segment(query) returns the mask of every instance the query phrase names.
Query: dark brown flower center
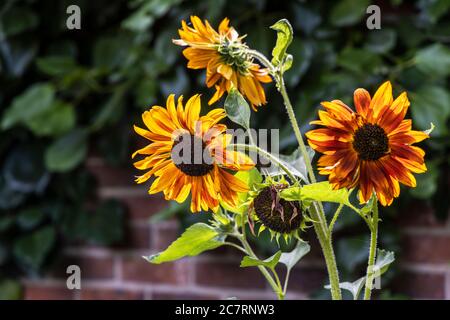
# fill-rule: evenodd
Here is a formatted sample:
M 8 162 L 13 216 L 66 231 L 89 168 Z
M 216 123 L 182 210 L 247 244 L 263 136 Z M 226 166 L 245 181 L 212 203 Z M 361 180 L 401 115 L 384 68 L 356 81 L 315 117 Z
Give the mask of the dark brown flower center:
M 261 190 L 254 200 L 253 205 L 255 213 L 263 225 L 272 230 L 281 233 L 289 233 L 297 229 L 301 226 L 302 218 L 302 211 L 301 207 L 297 201 L 287 201 L 280 198 L 277 191 L 285 188 L 285 186 L 268 186 Z
M 355 132 L 354 136 L 353 147 L 357 152 L 361 160 L 376 160 L 384 156 L 388 152 L 389 148 L 389 143 L 388 138 L 383 128 L 377 125 L 373 124 L 365 124 Z
M 176 167 L 188 176 L 202 176 L 208 174 L 214 167 L 212 157 L 207 150 L 205 153 L 206 145 L 202 139 L 200 138 L 186 133 L 178 136 L 174 141 L 172 148 L 171 157 Z

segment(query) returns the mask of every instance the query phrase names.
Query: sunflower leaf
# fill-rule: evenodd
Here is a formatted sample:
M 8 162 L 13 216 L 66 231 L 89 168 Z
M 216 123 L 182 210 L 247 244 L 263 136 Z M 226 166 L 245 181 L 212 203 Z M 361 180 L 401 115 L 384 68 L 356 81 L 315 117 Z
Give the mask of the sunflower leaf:
M 214 228 L 204 223 L 197 223 L 187 228 L 185 232 L 165 250 L 159 253 L 152 255 L 142 257 L 149 262 L 155 264 L 177 260 L 187 256 L 196 256 L 205 251 L 214 249 L 223 245 L 226 237 Z
M 339 203 L 344 205 L 351 206 L 349 199 L 350 192 L 344 188 L 338 190 L 334 190 L 328 181 L 324 181 L 303 186 L 304 187 L 294 187 L 285 189 L 281 193 L 281 197 L 286 200 L 290 201 L 297 200 L 307 200 Z
M 364 286 L 366 277 L 362 277 L 357 280 L 353 282 L 345 282 L 339 283 L 339 287 L 342 289 L 347 290 L 351 292 L 354 300 L 357 300 L 360 294 L 360 293 Z M 326 284 L 325 289 L 331 289 L 331 285 L 327 285 Z
M 279 262 L 285 264 L 288 270 L 292 269 L 298 262 L 298 261 L 306 255 L 310 250 L 310 246 L 307 242 L 300 240 L 299 240 L 295 248 L 290 252 L 283 252 L 280 258 Z
M 239 92 L 236 88 L 233 88 L 227 97 L 225 101 L 224 108 L 229 119 L 235 123 L 240 125 L 246 129 L 249 129 L 250 125 L 250 114 L 251 116 L 250 108 L 247 102 L 244 98 Z
M 431 121 L 430 126 L 431 127 L 423 132 L 426 133 L 428 135 L 430 135 L 433 130 L 434 130 L 435 126 Z
M 282 253 L 283 252 L 279 251 L 272 256 L 264 260 L 260 260 L 249 256 L 245 256 L 241 262 L 240 267 L 262 266 L 263 266 L 273 270 L 280 260 Z
M 393 252 L 379 249 L 377 251 L 377 256 L 376 261 L 373 268 L 374 275 L 374 279 L 378 279 L 380 282 L 380 277 L 387 271 L 390 265 L 394 262 L 395 258 Z M 353 282 L 343 282 L 339 284 L 339 287 L 343 289 L 351 292 L 354 300 L 357 300 L 363 287 L 365 286 L 366 276 L 364 276 Z M 331 289 L 331 285 L 326 285 L 324 289 Z
M 281 69 L 283 72 L 289 69 L 292 65 L 292 56 L 286 54 L 286 50 L 291 43 L 293 39 L 293 30 L 291 25 L 287 19 L 281 19 L 274 24 L 270 28 L 277 31 L 277 37 L 276 44 L 272 51 L 272 55 L 273 57 L 271 62 L 275 66 L 281 65 L 282 67 Z

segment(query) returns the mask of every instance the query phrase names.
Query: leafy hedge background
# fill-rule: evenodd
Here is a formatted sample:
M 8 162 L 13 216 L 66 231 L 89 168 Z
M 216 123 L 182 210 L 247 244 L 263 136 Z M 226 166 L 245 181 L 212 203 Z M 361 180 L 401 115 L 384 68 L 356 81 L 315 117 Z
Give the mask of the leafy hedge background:
M 94 150 L 116 167 L 129 167 L 133 142 L 132 123 L 138 123 L 142 111 L 154 104 L 162 104 L 170 93 L 189 95 L 199 92 L 209 99 L 213 92 L 204 87 L 204 72 L 188 70 L 180 48 L 172 44 L 171 39 L 176 38 L 181 19 L 187 19 L 191 13 L 207 19 L 215 26 L 226 16 L 241 34 L 247 34 L 246 43 L 268 55 L 275 41 L 275 33 L 268 27 L 281 18 L 288 18 L 294 27 L 295 38 L 289 50 L 294 57 L 294 66 L 285 76 L 304 132 L 316 114 L 320 101 L 337 98 L 351 104 L 353 90 L 360 86 L 372 91 L 387 78 L 393 81 L 395 91 L 407 90 L 411 100 L 410 114 L 417 129 L 428 129 L 432 121 L 436 126 L 433 138 L 422 144 L 427 153 L 428 173 L 418 176 L 418 189 L 402 190 L 402 196 L 393 206 L 382 210 L 383 222 L 382 246 L 396 251 L 397 235 L 391 221 L 414 198 L 431 203 L 438 217 L 444 220 L 449 210 L 448 188 L 450 135 L 449 131 L 450 101 L 449 83 L 450 67 L 450 0 L 375 1 L 381 8 L 382 30 L 367 30 L 365 9 L 373 2 L 366 0 L 313 1 L 213 0 L 190 1 L 172 0 L 94 1 L 4 0 L 0 7 L 0 298 L 19 298 L 21 289 L 13 279 L 23 275 L 34 276 L 45 270 L 66 241 L 80 241 L 108 245 L 120 242 L 123 236 L 124 209 L 120 203 L 109 201 L 100 204 L 95 199 L 95 181 L 83 165 L 89 150 Z M 339 264 L 346 279 L 361 269 L 366 258 L 366 233 L 355 215 L 343 213 L 337 227 L 345 230 L 336 244 Z M 274 85 L 266 87 L 270 103 L 253 116 L 254 128 L 281 128 L 282 146 L 287 152 L 295 146 L 295 139 L 286 123 L 287 118 Z M 72 4 L 79 5 L 82 13 L 81 30 L 66 30 L 66 8 Z M 190 216 L 182 207 L 172 205 L 157 218 L 178 214 L 186 225 L 206 216 Z M 262 249 L 270 250 L 272 244 L 266 241 Z M 384 297 L 394 297 L 388 291 Z

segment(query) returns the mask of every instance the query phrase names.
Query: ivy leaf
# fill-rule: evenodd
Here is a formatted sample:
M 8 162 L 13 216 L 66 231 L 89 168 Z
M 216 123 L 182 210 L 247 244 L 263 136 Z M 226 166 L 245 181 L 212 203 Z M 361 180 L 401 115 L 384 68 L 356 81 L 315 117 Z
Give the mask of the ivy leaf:
M 329 202 L 333 202 L 343 204 L 348 206 L 352 206 L 349 200 L 350 192 L 345 188 L 334 190 L 331 185 L 328 181 L 323 181 L 325 182 L 320 182 L 303 186 L 304 187 L 295 187 L 284 189 L 281 193 L 281 197 L 286 200 L 290 201 L 301 200 L 307 200 Z
M 410 92 L 411 102 L 411 110 L 414 123 L 419 129 L 424 130 L 428 129 L 430 124 L 431 123 L 435 124 L 434 133 L 437 136 L 442 136 L 448 133 L 448 129 L 446 124 L 447 120 L 450 116 L 450 94 L 447 90 L 442 87 L 433 85 L 425 85 L 416 92 Z
M 45 162 L 46 166 L 50 171 L 61 172 L 70 171 L 78 165 L 84 160 L 87 153 L 87 132 L 81 129 L 76 129 L 54 141 L 47 149 L 45 153 Z
M 437 43 L 421 49 L 417 51 L 415 58 L 417 68 L 427 74 L 432 76 L 441 77 L 447 77 L 450 73 L 450 49 L 442 44 Z
M 74 108 L 71 104 L 66 103 L 59 100 L 57 100 L 52 103 L 48 109 L 36 115 L 35 117 L 27 119 L 25 123 L 30 130 L 37 136 L 57 136 L 69 131 L 75 126 L 76 116 Z
M 247 102 L 244 98 L 239 92 L 236 88 L 233 88 L 226 98 L 224 106 L 227 115 L 230 120 L 240 125 L 246 129 L 249 129 L 250 125 L 250 114 L 251 116 L 250 108 Z
M 276 44 L 272 51 L 272 63 L 275 67 L 286 62 L 284 61 L 289 61 L 287 69 L 285 66 L 285 70 L 289 69 L 292 64 L 292 56 L 289 58 L 287 58 L 286 51 L 288 47 L 291 43 L 293 38 L 293 30 L 291 25 L 287 19 L 281 19 L 274 24 L 270 28 L 277 31 L 277 37 Z
M 18 123 L 24 123 L 45 112 L 52 106 L 55 94 L 54 88 L 50 84 L 44 83 L 39 83 L 30 87 L 20 95 L 15 98 L 5 112 L 1 124 L 1 129 L 6 130 L 12 127 Z
M 33 232 L 33 233 L 25 235 L 18 239 L 15 243 L 13 249 L 14 254 L 19 261 L 26 267 L 34 270 L 38 270 L 44 262 L 45 259 L 54 245 L 56 238 L 56 234 L 54 228 L 49 226 Z
M 306 242 L 302 240 L 299 240 L 295 248 L 290 252 L 283 252 L 280 258 L 279 262 L 285 264 L 288 270 L 292 269 L 298 262 L 298 261 L 306 255 L 310 250 L 310 245 Z
M 275 268 L 279 261 L 282 254 L 282 253 L 283 252 L 279 251 L 272 256 L 264 260 L 260 260 L 249 256 L 245 256 L 241 262 L 240 267 L 242 267 L 263 266 L 273 270 Z
M 368 0 L 362 0 L 358 1 L 350 0 L 341 0 L 332 8 L 329 19 L 332 25 L 339 27 L 349 26 L 359 23 L 366 12 L 366 9 L 371 2 Z
M 197 223 L 187 228 L 185 232 L 164 251 L 144 258 L 151 263 L 156 264 L 177 260 L 187 256 L 196 256 L 205 251 L 214 249 L 223 245 L 226 236 L 220 233 L 215 229 L 204 223 Z
M 50 56 L 39 58 L 37 59 L 36 64 L 39 70 L 44 73 L 51 76 L 61 76 L 70 72 L 74 70 L 77 66 L 75 61 L 73 57 L 67 56 L 60 56 L 54 55 L 56 56 Z

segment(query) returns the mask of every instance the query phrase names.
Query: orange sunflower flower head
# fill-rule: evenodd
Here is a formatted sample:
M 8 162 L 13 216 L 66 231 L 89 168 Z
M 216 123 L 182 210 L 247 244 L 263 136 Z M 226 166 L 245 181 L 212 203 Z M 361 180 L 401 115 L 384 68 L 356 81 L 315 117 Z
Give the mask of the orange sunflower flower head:
M 254 111 L 258 107 L 267 103 L 265 93 L 261 83 L 268 83 L 272 81 L 268 69 L 262 68 L 252 60 L 248 53 L 248 48 L 234 28 L 229 26 L 229 19 L 226 18 L 221 22 L 217 31 L 212 28 L 208 21 L 203 21 L 195 15 L 190 18 L 192 26 L 188 26 L 186 22 L 182 20 L 182 27 L 179 31 L 180 39 L 172 40 L 175 44 L 188 47 L 182 51 L 184 55 L 188 60 L 188 68 L 195 69 L 206 69 L 206 85 L 209 87 L 215 86 L 216 92 L 209 101 L 210 105 L 220 99 L 225 92 L 230 92 L 232 87 L 237 88 L 249 101 Z
M 318 162 L 319 174 L 328 175 L 329 181 L 335 189 L 359 187 L 360 203 L 366 203 L 374 191 L 380 203 L 384 206 L 390 205 L 400 192 L 399 182 L 410 187 L 415 187 L 417 183 L 412 173 L 422 173 L 427 170 L 424 160 L 425 153 L 421 148 L 411 145 L 430 137 L 425 132 L 412 130 L 412 121 L 404 118 L 410 104 L 405 91 L 393 100 L 391 83 L 388 81 L 381 85 L 373 97 L 364 89 L 359 88 L 354 93 L 355 112 L 340 100 L 334 100 L 330 102 L 321 102 L 325 110 L 319 110 L 319 120 L 310 123 L 325 127 L 309 131 L 306 135 L 310 146 L 317 151 L 323 154 Z
M 137 177 L 136 182 L 143 183 L 153 176 L 156 177 L 149 190 L 150 194 L 163 192 L 166 200 L 175 200 L 180 203 L 185 201 L 191 193 L 191 211 L 195 212 L 211 210 L 217 212 L 220 200 L 231 207 L 236 207 L 238 203 L 238 193 L 248 191 L 247 185 L 229 172 L 250 169 L 254 166 L 253 160 L 243 154 L 226 148 L 233 136 L 226 134 L 227 126 L 217 123 L 225 117 L 225 109 L 214 109 L 205 115 L 200 117 L 201 101 L 199 94 L 191 97 L 184 107 L 182 95 L 175 101 L 175 95 L 170 95 L 167 100 L 166 107 L 154 106 L 148 111 L 144 112 L 142 116 L 146 129 L 134 126 L 136 133 L 150 141 L 148 145 L 136 151 L 132 157 L 143 154 L 144 158 L 134 163 L 135 168 L 147 171 L 142 175 Z

